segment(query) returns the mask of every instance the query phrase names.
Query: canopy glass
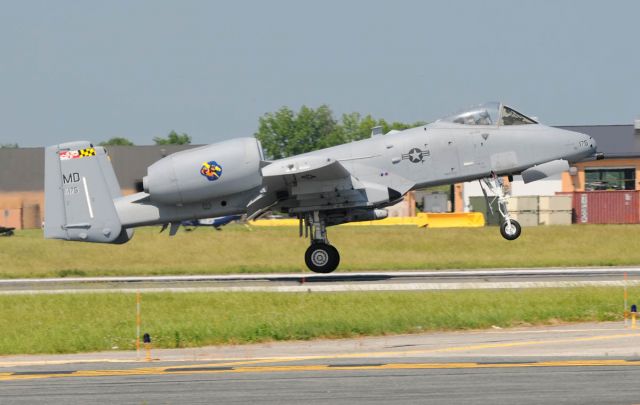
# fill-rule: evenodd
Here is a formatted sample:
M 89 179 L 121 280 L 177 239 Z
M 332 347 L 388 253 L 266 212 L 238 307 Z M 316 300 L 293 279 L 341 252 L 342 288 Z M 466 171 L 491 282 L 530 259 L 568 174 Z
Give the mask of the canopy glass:
M 519 125 L 536 124 L 536 121 L 524 115 L 509 107 L 498 102 L 488 102 L 483 104 L 466 109 L 451 116 L 438 120 L 444 122 L 448 122 L 465 125 Z

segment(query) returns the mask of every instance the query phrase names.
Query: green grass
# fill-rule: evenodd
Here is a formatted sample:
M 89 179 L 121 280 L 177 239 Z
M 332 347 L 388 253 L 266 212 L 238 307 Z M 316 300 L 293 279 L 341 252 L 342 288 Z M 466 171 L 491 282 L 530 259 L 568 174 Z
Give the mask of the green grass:
M 173 348 L 228 343 L 245 343 L 278 340 L 346 337 L 430 331 L 486 328 L 494 325 L 503 327 L 564 322 L 621 320 L 622 288 L 574 288 L 569 289 L 415 292 L 303 293 L 292 294 L 274 293 L 226 293 L 204 294 L 154 293 L 142 294 L 142 330 L 151 334 L 155 347 Z M 101 294 L 40 295 L 26 296 L 0 296 L 0 354 L 63 353 L 118 349 L 133 349 L 135 336 L 135 294 Z M 640 288 L 632 288 L 629 295 L 631 300 L 640 295 Z
M 250 228 L 239 225 L 231 225 L 218 232 L 204 227 L 191 232 L 181 231 L 174 237 L 158 233 L 159 228 L 138 228 L 133 240 L 124 245 L 107 245 L 49 240 L 44 240 L 39 230 L 17 232 L 14 237 L 0 237 L 0 278 L 118 275 L 203 274 L 278 272 L 307 272 L 302 258 L 309 241 L 297 236 L 297 228 Z M 495 227 L 477 228 L 428 229 L 406 226 L 384 227 L 331 227 L 329 234 L 331 241 L 341 252 L 340 271 L 407 269 L 440 269 L 508 267 L 586 266 L 640 265 L 640 225 L 575 225 L 526 228 L 517 241 L 504 241 Z

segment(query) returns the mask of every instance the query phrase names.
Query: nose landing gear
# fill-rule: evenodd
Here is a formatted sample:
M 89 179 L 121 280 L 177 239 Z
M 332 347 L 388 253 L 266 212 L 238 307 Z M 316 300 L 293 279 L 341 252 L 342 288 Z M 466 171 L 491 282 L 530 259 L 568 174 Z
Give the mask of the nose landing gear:
M 492 173 L 490 177 L 479 180 L 480 186 L 487 202 L 487 206 L 493 215 L 493 209 L 491 205 L 497 199 L 498 211 L 502 218 L 500 229 L 500 232 L 503 238 L 507 240 L 515 240 L 521 235 L 521 225 L 515 220 L 510 217 L 507 205 L 507 188 L 504 184 L 503 180 L 494 173 Z M 490 202 L 485 186 L 491 193 L 495 195 Z

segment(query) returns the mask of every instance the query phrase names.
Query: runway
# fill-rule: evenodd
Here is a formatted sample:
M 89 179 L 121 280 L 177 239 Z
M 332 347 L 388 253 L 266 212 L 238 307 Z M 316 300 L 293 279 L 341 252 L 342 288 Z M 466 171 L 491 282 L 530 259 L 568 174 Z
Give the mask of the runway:
M 442 271 L 340 272 L 325 275 L 309 273 L 273 274 L 206 275 L 169 276 L 103 277 L 25 279 L 10 279 L 0 280 L 0 293 L 5 295 L 28 294 L 131 292 L 142 290 L 149 292 L 248 292 L 256 291 L 283 292 L 389 291 L 516 288 L 554 288 L 588 286 L 607 286 L 640 285 L 640 267 L 605 267 L 601 268 L 541 268 L 519 269 L 497 269 Z
M 369 403 L 526 404 L 551 403 L 599 404 L 640 403 L 640 386 L 636 383 L 640 377 L 640 331 L 626 328 L 620 323 L 602 323 L 474 331 L 429 333 L 386 337 L 277 343 L 152 351 L 153 362 L 135 361 L 135 352 L 116 352 L 55 356 L 16 356 L 0 358 L 0 403 L 246 403 Z

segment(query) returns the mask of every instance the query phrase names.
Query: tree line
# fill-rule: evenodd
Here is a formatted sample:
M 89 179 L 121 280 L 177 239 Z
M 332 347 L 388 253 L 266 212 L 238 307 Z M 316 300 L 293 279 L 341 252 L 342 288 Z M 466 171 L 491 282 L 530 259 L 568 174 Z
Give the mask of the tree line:
M 153 140 L 156 145 L 179 145 L 190 144 L 192 140 L 188 134 L 184 133 L 180 134 L 173 130 L 165 137 L 154 137 Z M 123 137 L 114 137 L 110 139 L 99 143 L 100 146 L 132 146 L 135 144 L 128 139 Z
M 383 119 L 376 119 L 370 115 L 363 116 L 359 113 L 343 114 L 339 121 L 334 117 L 330 108 L 326 104 L 314 109 L 303 105 L 297 113 L 285 106 L 273 113 L 267 113 L 259 118 L 259 126 L 255 136 L 261 143 L 266 156 L 271 159 L 278 159 L 319 149 L 367 138 L 371 135 L 372 127 L 382 126 L 382 132 L 386 133 L 393 129 L 398 130 L 424 125 L 422 121 L 411 123 L 394 122 L 390 123 Z
M 386 133 L 392 130 L 401 130 L 426 124 L 421 121 L 412 123 L 394 122 L 388 122 L 383 119 L 376 119 L 369 114 L 364 116 L 356 112 L 344 114 L 338 120 L 334 115 L 328 105 L 322 105 L 317 108 L 303 106 L 296 112 L 285 106 L 274 112 L 267 113 L 259 118 L 258 131 L 253 135 L 261 142 L 265 155 L 270 159 L 278 159 L 319 149 L 368 138 L 373 127 L 382 127 L 382 132 Z M 153 137 L 155 145 L 178 145 L 191 144 L 192 139 L 188 134 L 172 131 L 165 137 Z M 123 137 L 114 137 L 98 144 L 102 146 L 133 146 L 133 142 Z M 18 143 L 0 145 L 1 148 L 12 147 L 18 147 Z

